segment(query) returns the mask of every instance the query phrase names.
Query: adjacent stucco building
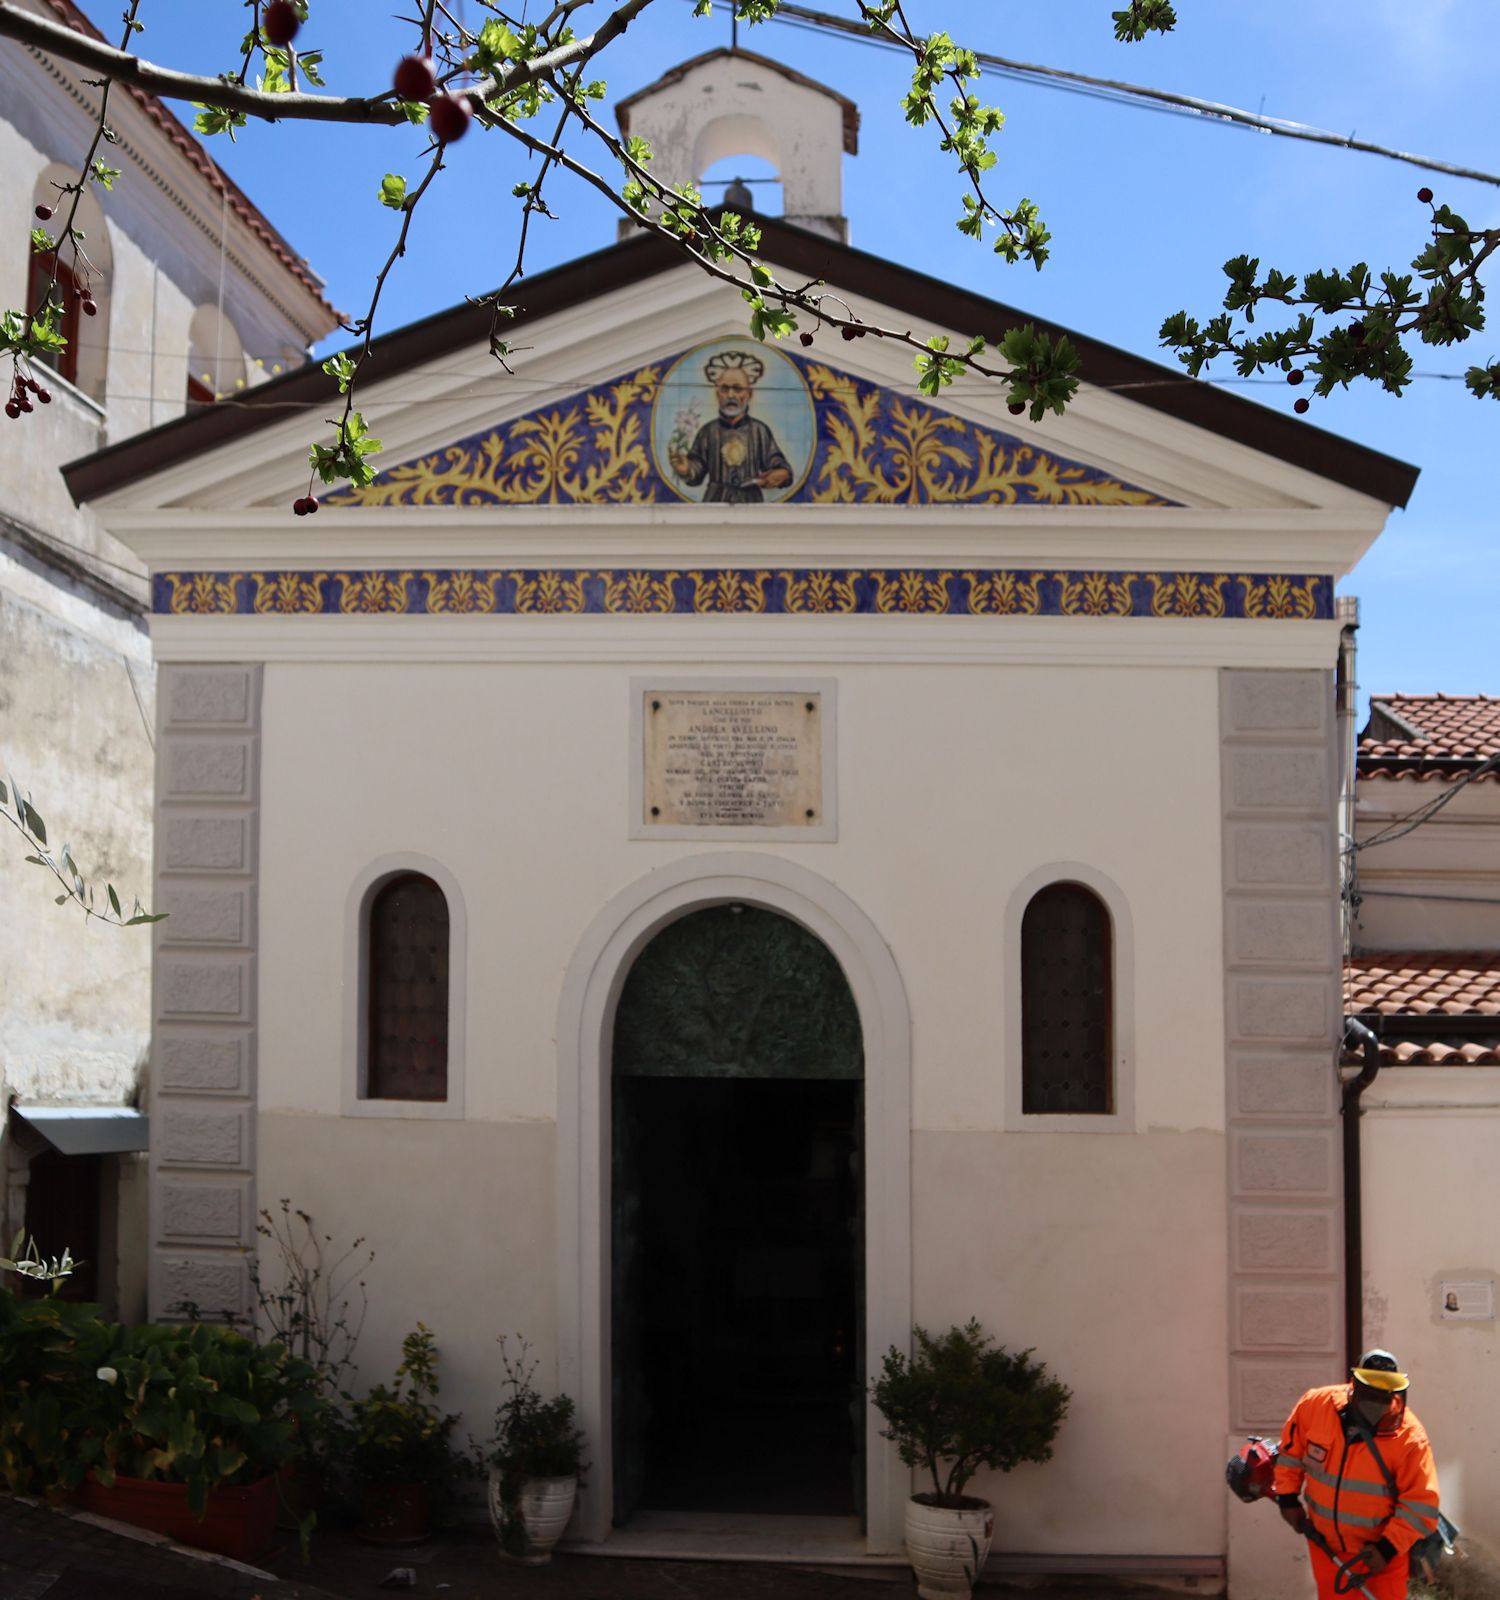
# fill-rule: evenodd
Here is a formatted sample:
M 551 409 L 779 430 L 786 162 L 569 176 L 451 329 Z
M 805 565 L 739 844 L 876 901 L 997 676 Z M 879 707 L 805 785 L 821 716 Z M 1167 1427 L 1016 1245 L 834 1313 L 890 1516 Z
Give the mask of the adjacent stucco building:
M 315 277 L 169 111 L 152 97 L 116 88 L 110 107 L 115 188 L 87 185 L 79 210 L 85 262 L 64 253 L 58 276 L 71 344 L 51 368 L 38 368 L 51 402 L 0 426 L 0 748 L 6 777 L 29 791 L 56 847 L 67 842 L 101 897 L 111 881 L 125 899 L 151 900 L 155 676 L 146 624 L 149 585 L 137 557 L 70 500 L 57 465 L 181 414 L 187 402 L 230 401 L 268 375 L 304 361 L 307 346 L 335 324 Z M 86 925 L 77 908 L 52 905 L 53 882 L 23 860 L 23 842 L 8 830 L 0 877 L 6 914 L 0 940 L 0 1155 L 0 1223 L 6 1244 L 25 1225 L 54 1253 L 65 1245 L 86 1261 L 75 1287 L 128 1316 L 144 1311 L 145 1126 L 141 1119 L 150 1031 L 150 936 Z M 58 230 L 67 209 L 57 187 L 74 181 L 97 124 L 98 91 L 80 74 L 8 40 L 0 43 L 0 205 L 9 244 L 0 254 L 0 306 L 35 308 L 54 267 L 49 253 L 32 250 L 32 228 Z M 28 8 L 74 29 L 95 32 L 69 0 L 33 0 Z M 58 217 L 39 222 L 36 206 L 56 208 Z M 97 314 L 79 315 L 85 291 Z

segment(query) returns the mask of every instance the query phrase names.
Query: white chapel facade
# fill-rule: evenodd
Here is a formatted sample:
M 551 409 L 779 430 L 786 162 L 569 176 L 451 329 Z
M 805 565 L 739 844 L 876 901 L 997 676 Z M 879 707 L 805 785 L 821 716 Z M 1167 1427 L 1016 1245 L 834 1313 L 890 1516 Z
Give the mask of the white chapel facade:
M 360 1364 L 377 1380 L 418 1317 L 437 1333 L 448 1403 L 482 1422 L 497 1394 L 496 1334 L 522 1332 L 579 1406 L 595 1461 L 574 1533 L 602 1545 L 672 1504 L 840 1518 L 868 1553 L 896 1551 L 908 1481 L 863 1393 L 887 1347 L 973 1316 L 1009 1347 L 1031 1347 L 1075 1392 L 1052 1462 L 996 1482 L 997 1547 L 1081 1562 L 1108 1555 L 1190 1576 L 1238 1563 L 1242 1594 L 1296 1592 L 1298 1551 L 1229 1516 L 1221 1471 L 1228 1443 L 1278 1426 L 1298 1392 L 1344 1367 L 1336 1102 L 1340 971 L 1332 675 L 1340 638 L 1333 592 L 1412 488 L 1411 469 L 1202 385 L 1139 385 L 1162 369 L 1081 337 L 1085 386 L 1066 417 L 1035 426 L 974 384 L 924 399 L 905 353 L 874 338 L 772 347 L 746 339 L 741 299 L 641 233 L 528 281 L 518 385 L 489 359 L 483 311 L 467 305 L 386 337 L 364 407 L 385 448 L 375 483 L 292 519 L 307 471 L 301 410 L 248 404 L 233 439 L 206 416 L 73 465 L 69 485 L 148 566 L 160 676 L 156 1000 L 153 1066 L 153 1306 L 244 1307 L 255 1209 L 286 1195 L 339 1237 L 368 1236 L 380 1256 Z M 683 105 L 777 103 L 780 139 L 802 113 L 840 130 L 799 222 L 765 218 L 765 256 L 793 275 L 825 278 L 862 318 L 993 335 L 1017 313 L 847 246 L 836 177 L 847 104 L 755 57 L 720 51 L 633 99 L 633 124 L 693 128 Z M 262 390 L 279 401 L 323 400 L 328 380 L 308 371 Z

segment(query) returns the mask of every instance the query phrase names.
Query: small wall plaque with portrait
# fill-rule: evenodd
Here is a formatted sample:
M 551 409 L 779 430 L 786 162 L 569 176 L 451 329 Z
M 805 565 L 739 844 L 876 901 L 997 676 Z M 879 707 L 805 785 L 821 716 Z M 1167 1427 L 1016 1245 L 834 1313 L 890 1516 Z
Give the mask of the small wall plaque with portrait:
M 1495 1280 L 1491 1278 L 1466 1280 L 1440 1280 L 1438 1288 L 1440 1318 L 1445 1321 L 1493 1321 L 1495 1317 Z
M 632 684 L 631 838 L 828 842 L 837 837 L 834 804 L 834 680 L 700 679 L 685 680 L 635 679 Z

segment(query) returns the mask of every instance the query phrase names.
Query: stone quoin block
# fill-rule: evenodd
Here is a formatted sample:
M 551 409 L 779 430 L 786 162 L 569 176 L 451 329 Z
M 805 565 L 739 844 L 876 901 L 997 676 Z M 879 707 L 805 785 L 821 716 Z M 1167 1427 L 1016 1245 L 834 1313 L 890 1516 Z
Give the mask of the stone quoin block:
M 178 667 L 165 669 L 166 722 L 169 728 L 202 725 L 249 725 L 255 706 L 253 669 L 245 667 Z
M 1331 710 L 1332 685 L 1327 673 L 1305 670 L 1263 671 L 1232 670 L 1226 673 L 1227 688 L 1224 725 L 1231 734 L 1290 732 L 1322 734 Z
M 1327 1053 L 1299 1055 L 1231 1057 L 1232 1106 L 1237 1115 L 1253 1117 L 1325 1117 L 1335 1114 L 1336 1072 Z
M 191 1307 L 206 1320 L 243 1317 L 249 1305 L 248 1265 L 245 1258 L 226 1254 L 198 1255 L 165 1253 L 157 1258 L 155 1303 L 163 1316 L 181 1319 L 191 1314 L 186 1308 Z
M 1331 1196 L 1337 1170 L 1333 1129 L 1303 1132 L 1233 1132 L 1231 1136 L 1233 1185 L 1238 1194 L 1278 1196 L 1303 1195 Z
M 1333 1213 L 1309 1208 L 1304 1210 L 1245 1209 L 1235 1215 L 1233 1265 L 1240 1272 L 1332 1271 L 1336 1268 Z
M 164 820 L 162 834 L 161 869 L 177 871 L 242 872 L 250 866 L 248 818 L 241 816 L 168 815 Z
M 1287 1348 L 1301 1350 L 1332 1347 L 1339 1322 L 1335 1293 L 1332 1285 L 1279 1289 L 1241 1286 L 1236 1292 L 1234 1345 L 1241 1350 Z
M 245 960 L 194 960 L 182 957 L 164 958 L 158 964 L 158 1004 L 162 1015 L 196 1015 L 240 1018 L 245 1012 L 247 989 Z
M 177 1033 L 164 1029 L 159 1032 L 159 1085 L 163 1090 L 205 1093 L 248 1092 L 248 1038 L 238 1034 L 201 1034 Z
M 163 798 L 188 798 L 207 797 L 229 799 L 249 798 L 250 755 L 248 741 L 183 737 L 171 739 L 165 751 L 165 786 Z
M 1231 986 L 1232 1002 L 1229 1020 L 1231 1036 L 1332 1042 L 1334 996 L 1330 980 L 1238 981 Z
M 191 1165 L 235 1168 L 247 1166 L 249 1158 L 248 1118 L 250 1108 L 171 1104 L 161 1106 L 159 1112 L 160 1134 L 157 1147 L 160 1162 L 170 1165 Z
M 1326 966 L 1334 959 L 1336 930 L 1330 905 L 1321 900 L 1301 902 L 1240 902 L 1230 907 L 1232 956 L 1238 961 L 1295 965 L 1302 964 Z
M 240 1242 L 245 1236 L 245 1191 L 243 1185 L 164 1181 L 159 1189 L 161 1230 L 165 1238 L 186 1239 L 199 1238 L 228 1242 Z
M 1270 889 L 1279 887 L 1294 889 L 1326 889 L 1331 881 L 1333 838 L 1331 828 L 1303 825 L 1240 825 L 1229 828 L 1228 888 Z
M 1260 1361 L 1238 1360 L 1233 1363 L 1232 1386 L 1234 1425 L 1237 1429 L 1277 1435 L 1297 1400 L 1308 1389 L 1336 1382 L 1346 1375 L 1337 1356 L 1329 1355 L 1321 1358 L 1289 1361 Z
M 1333 801 L 1330 759 L 1321 748 L 1262 749 L 1233 749 L 1228 760 L 1228 798 L 1233 809 L 1265 809 L 1307 811 L 1328 811 Z
M 169 914 L 161 929 L 160 938 L 163 945 L 203 943 L 216 944 L 239 944 L 246 940 L 248 933 L 248 891 L 240 886 L 223 888 L 189 887 L 169 881 L 159 901 L 160 908 Z

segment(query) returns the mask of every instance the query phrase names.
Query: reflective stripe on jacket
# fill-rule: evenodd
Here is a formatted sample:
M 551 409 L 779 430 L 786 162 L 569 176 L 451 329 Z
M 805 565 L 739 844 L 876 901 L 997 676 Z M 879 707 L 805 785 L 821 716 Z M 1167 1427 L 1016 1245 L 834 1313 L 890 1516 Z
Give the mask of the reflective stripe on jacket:
M 1352 1397 L 1352 1383 L 1309 1390 L 1299 1399 L 1284 1429 L 1273 1480 L 1274 1494 L 1301 1494 L 1312 1523 L 1336 1551 L 1353 1552 L 1383 1537 L 1400 1554 L 1438 1527 L 1438 1478 L 1429 1442 L 1419 1419 L 1408 1409 L 1382 1424 L 1374 1440 L 1396 1484 L 1394 1497 L 1372 1451 L 1360 1437 L 1345 1439 L 1343 1414 Z

